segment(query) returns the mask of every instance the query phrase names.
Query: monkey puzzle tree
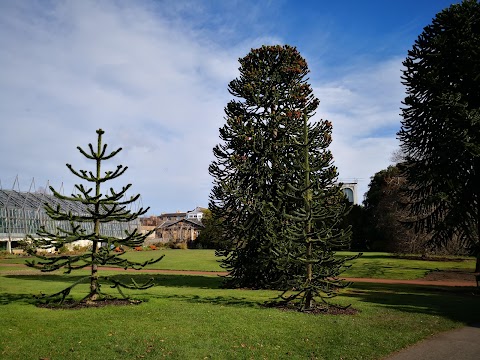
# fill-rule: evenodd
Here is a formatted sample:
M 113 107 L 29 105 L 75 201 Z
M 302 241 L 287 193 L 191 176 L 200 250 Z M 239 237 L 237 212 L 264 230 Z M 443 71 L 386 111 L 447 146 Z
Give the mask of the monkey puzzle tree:
M 287 302 L 295 302 L 300 311 L 309 311 L 319 297 L 323 302 L 336 295 L 337 290 L 349 285 L 337 277 L 346 269 L 345 262 L 358 256 L 336 257 L 333 248 L 347 248 L 350 241 L 350 229 L 344 230 L 342 224 L 346 209 L 345 197 L 340 187 L 336 184 L 337 171 L 333 164 L 333 157 L 328 148 L 331 142 L 332 124 L 324 120 L 310 124 L 308 115 L 303 115 L 303 126 L 292 133 L 290 139 L 292 143 L 293 153 L 291 167 L 298 172 L 298 176 L 292 178 L 283 190 L 285 201 L 291 206 L 286 206 L 283 216 L 286 223 L 284 239 L 275 243 L 275 248 L 287 269 L 281 273 L 286 277 L 282 282 L 284 290 L 280 297 Z
M 137 201 L 140 194 L 126 199 L 126 193 L 132 184 L 125 186 L 117 193 L 112 187 L 103 195 L 101 188 L 102 183 L 118 178 L 128 169 L 119 164 L 115 170 L 102 172 L 102 163 L 118 154 L 122 149 L 120 148 L 107 154 L 107 144 L 102 144 L 103 130 L 99 129 L 96 149 L 89 143 L 89 152 L 84 151 L 81 147 L 77 147 L 82 155 L 95 162 L 95 171 L 75 170 L 70 164 L 66 165 L 72 173 L 83 180 L 93 183 L 94 187 L 90 188 L 80 184 L 74 186 L 79 193 L 65 196 L 50 188 L 56 198 L 79 204 L 84 210 L 80 212 L 65 211 L 60 205 L 54 207 L 47 203 L 45 209 L 49 217 L 58 221 L 69 224 L 69 226 L 59 226 L 52 231 L 43 226 L 39 230 L 36 237 L 29 236 L 33 246 L 29 249 L 29 253 L 33 254 L 42 261 L 27 261 L 27 265 L 39 269 L 44 272 L 66 269 L 65 273 L 90 267 L 90 275 L 86 276 L 59 292 L 48 296 L 52 298 L 61 297 L 62 303 L 75 286 L 88 280 L 90 284 L 90 290 L 85 298 L 90 303 L 105 297 L 101 290 L 101 281 L 111 284 L 111 288 L 116 288 L 123 297 L 126 297 L 121 288 L 138 289 L 146 289 L 154 285 L 151 280 L 144 284 L 138 284 L 132 279 L 132 284 L 127 284 L 113 277 L 107 276 L 99 276 L 98 272 L 99 266 L 117 266 L 125 269 L 129 268 L 140 269 L 147 265 L 160 261 L 164 256 L 141 263 L 133 262 L 121 257 L 125 252 L 116 252 L 112 250 L 124 246 L 140 246 L 151 233 L 143 234 L 139 233 L 137 228 L 130 230 L 125 230 L 123 237 L 115 237 L 107 234 L 104 228 L 105 224 L 113 222 L 126 223 L 131 222 L 147 212 L 148 208 L 133 212 L 127 208 Z M 41 255 L 37 250 L 63 246 L 81 240 L 91 240 L 91 250 L 81 255 L 45 256 Z
M 432 241 L 443 244 L 453 238 L 463 238 L 477 259 L 476 271 L 480 272 L 480 71 L 480 2 L 473 0 L 467 0 L 449 7 L 436 15 L 431 24 L 424 28 L 404 62 L 403 83 L 406 87 L 407 93 L 404 103 L 402 127 L 398 134 L 402 149 L 406 157 L 403 170 L 410 185 L 408 196 L 412 199 L 411 210 L 417 221 L 417 228 L 432 232 Z
M 231 245 L 216 254 L 225 256 L 221 265 L 230 272 L 229 284 L 234 286 L 260 288 L 269 287 L 280 278 L 276 264 L 277 258 L 273 251 L 272 244 L 282 231 L 283 223 L 282 217 L 283 199 L 279 193 L 282 186 L 292 174 L 288 158 L 292 155 L 289 151 L 288 136 L 290 129 L 301 124 L 301 114 L 312 114 L 318 106 L 318 99 L 313 97 L 311 88 L 306 81 L 308 70 L 306 62 L 295 48 L 286 46 L 263 46 L 258 49 L 254 49 L 245 57 L 240 60 L 240 76 L 229 83 L 229 92 L 239 99 L 230 101 L 225 109 L 226 123 L 220 130 L 220 137 L 223 142 L 214 148 L 215 161 L 210 165 L 209 170 L 214 179 L 214 185 L 210 197 L 210 208 L 214 216 L 222 219 L 221 225 L 223 238 Z
M 284 288 L 291 277 L 302 272 L 304 263 L 300 261 L 288 261 L 292 256 L 303 251 L 298 242 L 287 240 L 287 229 L 293 221 L 286 219 L 285 214 L 291 214 L 304 204 L 300 198 L 294 201 L 286 193 L 287 186 L 301 183 L 303 189 L 304 169 L 299 167 L 303 154 L 293 139 L 302 140 L 305 122 L 313 116 L 319 103 L 307 81 L 308 65 L 295 48 L 286 46 L 263 46 L 258 49 L 252 49 L 248 55 L 240 60 L 240 77 L 229 83 L 229 92 L 239 99 L 230 101 L 225 109 L 226 123 L 220 130 L 220 137 L 223 142 L 214 148 L 215 161 L 209 166 L 209 172 L 214 178 L 214 185 L 210 198 L 210 208 L 214 216 L 223 220 L 220 224 L 223 243 L 230 244 L 216 253 L 224 257 L 221 265 L 229 271 L 229 285 L 242 287 L 265 288 Z M 312 178 L 312 186 L 318 189 L 330 186 L 331 181 L 319 176 Z M 309 142 L 308 152 L 313 158 L 317 144 Z

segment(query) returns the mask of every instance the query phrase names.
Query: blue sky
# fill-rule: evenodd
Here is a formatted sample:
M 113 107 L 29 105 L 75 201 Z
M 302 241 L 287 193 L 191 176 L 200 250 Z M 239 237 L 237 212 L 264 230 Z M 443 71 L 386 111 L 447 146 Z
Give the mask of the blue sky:
M 212 181 L 207 169 L 213 159 L 212 147 L 219 142 L 218 129 L 224 124 L 223 109 L 231 98 L 227 90 L 228 83 L 238 75 L 238 59 L 260 45 L 283 44 L 295 45 L 307 61 L 310 69 L 310 83 L 321 102 L 316 116 L 333 122 L 333 142 L 331 148 L 342 180 L 358 179 L 360 201 L 373 174 L 389 165 L 392 152 L 399 147 L 395 135 L 400 126 L 400 109 L 405 90 L 400 82 L 402 63 L 416 38 L 437 13 L 455 2 L 442 0 L 324 1 L 200 1 L 0 1 L 0 122 L 0 179 L 2 188 L 11 189 L 18 175 L 20 190 L 29 190 L 33 177 L 37 189 L 48 183 L 70 194 L 77 180 L 64 165 L 71 162 L 76 168 L 92 169 L 75 148 L 95 141 L 95 129 L 106 130 L 105 139 L 112 149 L 120 146 L 125 149 L 106 167 L 113 168 L 119 163 L 130 167 L 117 184 L 133 183 L 132 194 L 141 193 L 143 205 L 152 207 L 149 214 L 192 209 L 196 206 L 207 206 Z

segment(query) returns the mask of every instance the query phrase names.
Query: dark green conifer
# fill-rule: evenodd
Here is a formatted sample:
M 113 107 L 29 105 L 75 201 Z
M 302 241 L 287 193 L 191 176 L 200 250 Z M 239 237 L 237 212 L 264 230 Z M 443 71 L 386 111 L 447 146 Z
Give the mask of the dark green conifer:
M 104 298 L 101 289 L 101 282 L 109 283 L 112 288 L 116 288 L 123 297 L 126 297 L 121 288 L 138 289 L 145 289 L 153 286 L 152 280 L 142 285 L 137 284 L 132 278 L 132 284 L 127 284 L 113 277 L 98 275 L 98 269 L 102 266 L 114 266 L 122 268 L 140 269 L 147 265 L 160 261 L 164 256 L 141 263 L 130 261 L 122 257 L 125 252 L 115 252 L 114 249 L 120 249 L 124 246 L 132 247 L 142 245 L 147 236 L 152 233 L 142 234 L 136 228 L 130 231 L 125 229 L 125 235 L 121 238 L 110 236 L 102 232 L 102 228 L 106 223 L 116 222 L 129 223 L 147 212 L 149 208 L 143 209 L 133 212 L 128 209 L 129 205 L 135 203 L 140 195 L 126 198 L 126 193 L 132 184 L 125 185 L 118 193 L 111 187 L 107 193 L 102 193 L 101 187 L 102 183 L 118 178 L 128 169 L 119 164 L 115 170 L 102 172 L 101 166 L 103 161 L 111 159 L 120 152 L 121 148 L 106 154 L 107 144 L 102 144 L 103 130 L 99 129 L 96 150 L 90 143 L 88 152 L 77 146 L 82 155 L 95 162 L 95 171 L 75 170 L 70 164 L 66 165 L 72 173 L 83 180 L 95 185 L 91 188 L 78 184 L 74 186 L 79 193 L 68 196 L 64 196 L 51 187 L 50 188 L 56 198 L 79 204 L 85 209 L 81 214 L 63 210 L 59 204 L 56 208 L 46 203 L 45 209 L 49 217 L 55 220 L 70 223 L 69 228 L 57 227 L 54 231 L 50 231 L 44 225 L 37 233 L 38 237 L 30 237 L 33 246 L 29 249 L 30 253 L 36 255 L 41 261 L 27 261 L 27 265 L 39 269 L 43 272 L 47 272 L 64 269 L 67 274 L 74 270 L 90 268 L 90 275 L 86 276 L 59 292 L 48 296 L 52 298 L 60 297 L 62 303 L 73 288 L 80 283 L 89 281 L 90 285 L 89 294 L 83 299 L 91 302 Z M 40 254 L 37 249 L 59 248 L 79 240 L 90 240 L 92 245 L 90 251 L 79 255 L 45 256 Z
M 431 243 L 440 246 L 461 240 L 462 244 L 477 259 L 475 271 L 480 273 L 480 48 L 480 2 L 476 0 L 464 0 L 445 9 L 437 14 L 416 40 L 405 61 L 402 79 L 407 93 L 404 103 L 402 126 L 398 134 L 405 160 L 400 165 L 408 185 L 409 208 L 418 231 L 425 231 L 431 234 Z
M 226 123 L 220 130 L 220 137 L 223 142 L 214 148 L 215 160 L 208 169 L 214 178 L 214 185 L 210 198 L 210 208 L 214 216 L 223 220 L 220 225 L 224 244 L 231 244 L 216 253 L 223 256 L 222 266 L 229 271 L 228 285 L 241 287 L 262 288 L 285 288 L 291 285 L 294 277 L 302 276 L 305 269 L 303 258 L 309 241 L 297 237 L 299 223 L 305 220 L 300 213 L 307 211 L 308 222 L 328 222 L 311 233 L 307 232 L 310 240 L 316 233 L 324 237 L 324 252 L 329 252 L 329 247 L 338 237 L 331 229 L 335 228 L 343 209 L 333 200 L 340 190 L 334 183 L 336 179 L 336 170 L 331 164 L 331 154 L 326 149 L 330 143 L 331 126 L 324 122 L 317 126 L 309 127 L 306 123 L 315 113 L 319 103 L 307 81 L 308 65 L 295 48 L 286 46 L 264 46 L 258 49 L 252 49 L 248 55 L 240 60 L 240 77 L 229 83 L 229 92 L 238 99 L 230 101 L 225 109 Z M 313 191 L 310 201 L 311 211 L 304 210 L 303 193 L 291 192 L 295 189 Z M 311 184 L 305 188 L 304 180 L 308 173 Z M 309 138 L 306 142 L 303 137 L 306 125 Z M 321 266 L 337 265 L 336 261 L 329 261 Z M 320 217 L 320 207 L 328 207 Z M 303 167 L 306 160 L 311 168 Z M 304 152 L 306 148 L 308 155 L 305 161 Z
M 279 194 L 280 189 L 292 175 L 288 160 L 290 156 L 288 140 L 290 129 L 301 123 L 301 114 L 306 113 L 310 114 L 317 108 L 318 101 L 311 93 L 311 87 L 305 82 L 308 71 L 307 64 L 296 49 L 287 45 L 285 46 L 264 46 L 258 49 L 252 49 L 248 55 L 240 60 L 240 76 L 229 83 L 229 92 L 238 99 L 229 102 L 225 110 L 227 123 L 220 129 L 220 137 L 223 142 L 214 148 L 215 160 L 208 169 L 214 178 L 214 185 L 211 195 L 210 207 L 215 217 L 224 219 L 221 224 L 223 237 L 231 246 L 217 253 L 225 257 L 221 265 L 230 271 L 229 285 L 242 287 L 263 288 L 268 287 L 279 280 L 279 273 L 272 245 L 282 231 L 283 223 L 282 217 L 283 199 Z
M 328 148 L 331 142 L 332 124 L 324 120 L 310 124 L 308 115 L 303 115 L 303 126 L 294 131 L 291 137 L 293 154 L 291 166 L 297 175 L 284 189 L 284 199 L 290 205 L 285 207 L 284 218 L 286 224 L 283 238 L 275 243 L 275 247 L 283 266 L 285 279 L 280 282 L 284 290 L 281 298 L 287 302 L 293 302 L 302 311 L 311 310 L 317 298 L 323 301 L 336 295 L 337 290 L 349 285 L 337 277 L 346 269 L 345 262 L 356 257 L 335 257 L 334 249 L 347 248 L 350 241 L 350 230 L 345 231 L 341 223 L 346 211 L 346 204 L 342 190 L 337 183 L 337 172 L 332 155 Z

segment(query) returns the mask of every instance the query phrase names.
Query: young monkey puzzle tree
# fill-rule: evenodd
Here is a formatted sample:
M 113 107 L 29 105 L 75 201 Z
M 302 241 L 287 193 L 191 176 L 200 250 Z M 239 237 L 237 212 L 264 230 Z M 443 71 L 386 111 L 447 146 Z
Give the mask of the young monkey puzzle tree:
M 316 297 L 323 301 L 336 295 L 337 290 L 349 285 L 338 278 L 346 267 L 345 262 L 359 256 L 343 257 L 336 257 L 333 248 L 348 247 L 350 240 L 350 228 L 346 232 L 341 224 L 346 211 L 346 206 L 342 189 L 336 184 L 337 171 L 332 162 L 333 158 L 328 148 L 331 142 L 332 124 L 328 121 L 322 121 L 312 124 L 308 124 L 309 116 L 303 115 L 303 125 L 291 138 L 294 154 L 291 166 L 300 174 L 284 188 L 284 196 L 290 204 L 283 216 L 287 225 L 285 229 L 284 240 L 276 243 L 276 250 L 285 261 L 285 267 L 292 267 L 295 271 L 283 270 L 287 277 L 283 282 L 285 291 L 279 296 L 286 302 L 294 302 L 300 311 L 312 310 Z M 298 273 L 298 267 L 305 269 Z
M 163 256 L 140 263 L 130 261 L 121 257 L 125 253 L 112 251 L 116 248 L 139 246 L 154 230 L 146 234 L 139 233 L 137 229 L 124 231 L 124 237 L 120 238 L 105 234 L 102 230 L 102 224 L 113 222 L 127 223 L 146 213 L 149 208 L 143 209 L 133 212 L 126 207 L 137 201 L 140 195 L 133 196 L 125 200 L 125 195 L 131 184 L 126 185 L 117 193 L 112 187 L 104 196 L 101 191 L 101 184 L 119 177 L 128 169 L 119 164 L 114 171 L 106 171 L 102 176 L 101 167 L 103 161 L 111 159 L 120 152 L 121 148 L 106 154 L 107 144 L 102 144 L 103 129 L 97 130 L 98 140 L 96 149 L 89 143 L 89 154 L 81 148 L 77 147 L 82 155 L 95 162 L 96 166 L 95 172 L 83 170 L 76 171 L 70 164 L 66 165 L 72 173 L 83 180 L 94 184 L 94 188 L 85 188 L 82 184 L 74 186 L 80 193 L 65 196 L 50 188 L 56 198 L 79 204 L 85 210 L 80 213 L 76 213 L 62 209 L 60 205 L 54 206 L 46 204 L 45 209 L 49 217 L 53 220 L 67 222 L 71 225 L 69 230 L 59 226 L 53 231 L 49 230 L 43 225 L 37 233 L 38 238 L 30 237 L 33 246 L 27 251 L 43 261 L 27 261 L 27 265 L 39 269 L 44 272 L 54 271 L 60 269 L 66 269 L 65 273 L 89 267 L 91 271 L 89 275 L 82 278 L 60 292 L 50 295 L 49 298 L 61 297 L 61 304 L 76 285 L 89 280 L 90 284 L 90 290 L 87 296 L 83 299 L 90 303 L 106 297 L 101 291 L 101 285 L 100 280 L 111 284 L 111 288 L 116 288 L 122 297 L 127 298 L 121 288 L 136 289 L 146 289 L 153 286 L 153 279 L 142 285 L 137 284 L 132 278 L 132 284 L 127 284 L 112 277 L 99 276 L 98 272 L 99 266 L 116 266 L 124 268 L 140 269 L 147 265 L 155 263 L 161 260 Z M 91 251 L 78 255 L 68 255 L 55 257 L 41 256 L 35 249 L 45 249 L 67 245 L 80 240 L 90 240 L 92 244 Z

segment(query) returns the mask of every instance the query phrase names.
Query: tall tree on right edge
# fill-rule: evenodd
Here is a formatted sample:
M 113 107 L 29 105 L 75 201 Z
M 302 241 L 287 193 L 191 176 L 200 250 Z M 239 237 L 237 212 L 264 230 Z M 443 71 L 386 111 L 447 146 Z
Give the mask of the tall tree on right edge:
M 406 156 L 403 170 L 410 185 L 408 194 L 412 200 L 410 208 L 418 229 L 425 229 L 433 234 L 432 241 L 438 243 L 447 242 L 454 236 L 464 239 L 466 245 L 477 259 L 475 272 L 480 272 L 480 69 L 480 3 L 475 0 L 467 0 L 451 6 L 436 15 L 431 24 L 424 28 L 404 62 L 403 83 L 406 87 L 407 95 L 404 102 L 402 127 L 398 134 L 402 149 Z

